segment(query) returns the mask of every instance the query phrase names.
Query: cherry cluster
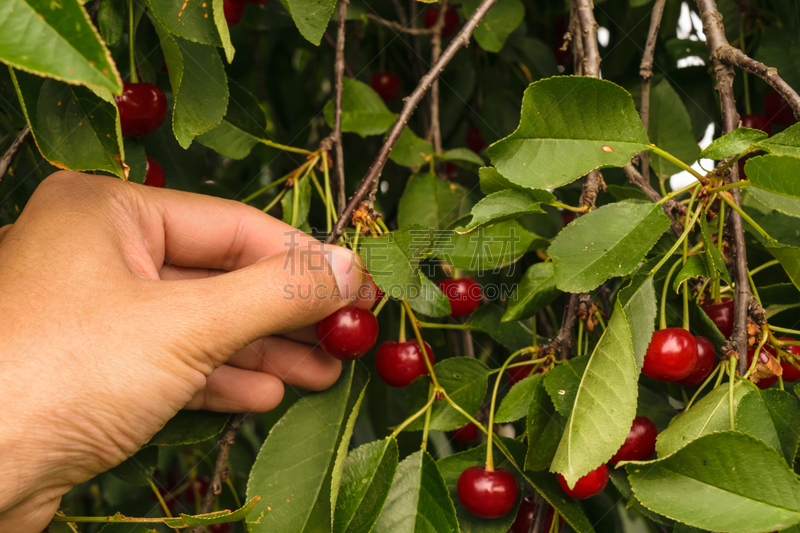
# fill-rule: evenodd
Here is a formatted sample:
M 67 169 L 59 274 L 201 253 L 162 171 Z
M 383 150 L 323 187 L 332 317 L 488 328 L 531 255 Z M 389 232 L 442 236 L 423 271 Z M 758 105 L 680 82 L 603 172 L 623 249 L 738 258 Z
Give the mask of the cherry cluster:
M 119 113 L 122 135 L 129 137 L 140 137 L 150 134 L 159 128 L 166 118 L 167 112 L 167 102 L 163 91 L 155 84 L 140 82 L 125 82 L 123 86 L 123 93 L 119 96 L 114 96 Z M 165 184 L 165 176 L 162 168 L 155 160 L 147 156 L 145 185 L 164 188 Z

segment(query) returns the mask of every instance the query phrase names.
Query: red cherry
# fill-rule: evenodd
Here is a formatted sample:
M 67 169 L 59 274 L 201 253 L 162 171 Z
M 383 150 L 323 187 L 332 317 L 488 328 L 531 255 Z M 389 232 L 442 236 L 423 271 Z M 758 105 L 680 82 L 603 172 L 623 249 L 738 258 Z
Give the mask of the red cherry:
M 697 362 L 694 368 L 686 378 L 677 381 L 677 383 L 683 386 L 694 386 L 704 382 L 710 374 L 716 363 L 716 354 L 713 344 L 706 338 L 699 336 L 695 336 L 697 351 Z
M 761 130 L 769 135 L 772 133 L 772 128 L 770 124 L 767 120 L 763 115 L 753 114 L 741 116 L 742 126 L 748 128 Z
M 341 360 L 351 360 L 360 358 L 372 349 L 377 340 L 378 334 L 378 322 L 372 312 L 358 307 L 349 306 L 340 309 L 317 324 L 316 333 L 319 344 L 325 352 Z
M 763 101 L 763 107 L 764 115 L 770 124 L 787 125 L 793 124 L 797 121 L 790 106 L 778 92 L 773 90 L 766 94 Z
M 122 96 L 114 96 L 118 108 L 123 136 L 138 137 L 151 133 L 160 127 L 166 117 L 167 111 L 167 102 L 164 94 L 158 86 L 148 83 L 131 83 L 125 82 L 123 86 Z
M 268 2 L 271 0 L 244 0 L 248 3 L 257 4 L 263 4 Z
M 230 533 L 233 529 L 233 523 L 227 522 L 228 523 L 215 524 L 207 526 L 206 527 L 210 533 Z
M 455 34 L 459 26 L 460 20 L 457 12 L 451 9 L 450 9 L 445 12 L 445 18 L 444 25 L 442 29 L 442 37 L 447 38 Z M 432 7 L 425 10 L 423 21 L 425 28 L 431 28 L 436 24 L 439 14 L 439 8 Z
M 508 533 L 528 533 L 531 525 L 534 519 L 535 511 L 536 507 L 534 501 L 534 497 L 530 495 L 525 495 L 522 500 L 516 518 L 511 527 Z M 554 517 L 554 509 L 548 505 L 545 517 L 545 523 L 542 531 L 546 533 L 551 531 Z M 563 519 L 559 521 L 558 533 L 562 531 L 565 523 Z
M 524 365 L 526 366 L 512 367 L 507 369 L 507 374 L 509 386 L 513 386 L 520 381 L 531 375 L 531 370 L 534 365 Z M 532 357 L 528 356 L 517 359 L 515 362 L 521 362 L 530 361 Z M 543 373 L 544 369 L 541 365 L 533 374 L 539 374 Z
M 464 444 L 468 444 L 477 441 L 479 436 L 477 425 L 470 423 L 457 429 L 452 432 L 454 438 L 458 441 Z
M 437 285 L 449 300 L 452 312 L 450 316 L 455 317 L 465 316 L 471 314 L 479 305 L 481 301 L 481 286 L 476 282 L 468 278 L 462 278 L 460 279 L 449 279 L 440 281 Z
M 784 360 L 781 364 L 783 371 L 783 375 L 782 377 L 784 382 L 792 382 L 800 380 L 800 371 L 789 362 Z M 783 346 L 783 350 L 795 356 L 795 361 L 800 361 L 800 346 L 794 345 Z M 794 339 L 786 337 L 780 337 L 779 340 L 794 340 Z
M 709 317 L 715 324 L 724 337 L 728 338 L 732 335 L 734 326 L 734 303 L 732 298 L 722 298 L 721 303 L 714 303 L 713 299 L 703 303 L 701 307 Z M 742 174 L 739 178 L 743 178 L 743 169 L 740 169 Z
M 687 331 L 681 328 L 669 328 L 655 331 L 646 352 L 642 373 L 651 378 L 660 381 L 670 382 L 685 378 L 690 374 L 697 362 L 697 345 L 693 336 Z
M 769 355 L 776 356 L 775 350 L 770 345 L 764 345 L 759 353 L 758 363 L 765 364 L 769 361 Z M 761 389 L 767 389 L 778 381 L 778 376 L 771 376 L 769 377 L 760 379 L 756 385 Z M 752 364 L 754 353 L 755 355 L 755 349 L 747 350 L 748 366 Z
M 161 188 L 165 188 L 165 176 L 162 167 L 153 159 L 149 155 L 146 158 L 146 175 L 144 185 L 152 186 Z
M 415 339 L 410 341 L 400 342 L 389 341 L 382 344 L 378 347 L 375 358 L 375 367 L 379 376 L 387 385 L 400 388 L 408 386 L 415 379 L 428 373 L 426 365 L 423 359 L 419 345 Z M 435 364 L 432 349 L 428 343 L 424 342 L 425 350 L 431 365 Z
M 655 452 L 657 432 L 656 426 L 649 418 L 642 416 L 635 417 L 630 431 L 624 442 L 617 452 L 609 459 L 609 464 L 614 465 L 622 461 L 641 461 L 649 459 Z
M 240 22 L 243 17 L 245 10 L 245 0 L 224 0 L 223 5 L 223 9 L 227 25 L 230 27 Z
M 446 175 L 452 177 L 457 177 L 458 173 L 457 166 L 453 163 L 449 161 L 446 161 L 444 165 L 444 170 Z
M 573 221 L 576 217 L 575 213 L 571 211 L 567 210 L 562 210 L 561 212 L 561 216 L 564 226 L 566 226 Z
M 459 499 L 464 508 L 476 516 L 489 519 L 498 518 L 508 513 L 515 505 L 518 495 L 518 487 L 516 479 L 508 470 L 498 469 L 491 471 L 476 466 L 472 466 L 463 471 L 457 482 L 457 491 Z
M 565 493 L 575 499 L 586 499 L 599 493 L 605 489 L 609 478 L 608 468 L 606 464 L 602 464 L 601 466 L 580 478 L 571 490 L 562 474 L 558 474 L 558 481 Z
M 194 485 L 201 500 L 204 498 L 208 491 L 210 486 L 210 479 L 206 476 L 199 476 L 195 478 Z M 190 487 L 187 491 L 187 500 L 191 503 L 195 503 L 195 492 L 194 488 Z
M 398 96 L 401 82 L 400 78 L 394 72 L 388 71 L 376 72 L 371 74 L 370 85 L 373 90 L 387 103 L 391 102 Z
M 486 145 L 486 144 L 478 127 L 473 126 L 467 131 L 465 139 L 467 147 L 471 150 L 476 153 L 480 153 Z

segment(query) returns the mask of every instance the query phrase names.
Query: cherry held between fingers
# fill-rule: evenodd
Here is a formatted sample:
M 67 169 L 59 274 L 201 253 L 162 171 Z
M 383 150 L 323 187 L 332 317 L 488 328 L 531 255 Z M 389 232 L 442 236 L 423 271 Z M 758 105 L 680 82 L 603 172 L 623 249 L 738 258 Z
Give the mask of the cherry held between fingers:
M 418 341 L 416 339 L 403 342 L 397 342 L 391 341 L 385 342 L 378 347 L 375 358 L 375 368 L 380 378 L 389 386 L 401 388 L 407 386 L 419 376 L 428 375 L 427 367 L 421 353 Z M 424 342 L 426 353 L 431 365 L 435 364 L 432 350 L 429 344 Z
M 459 317 L 469 315 L 480 305 L 482 295 L 480 285 L 476 282 L 468 278 L 463 278 L 459 279 L 449 279 L 440 281 L 437 285 L 449 300 L 451 308 L 451 317 Z
M 144 185 L 161 188 L 165 188 L 165 175 L 161 166 L 153 159 L 149 156 L 146 156 L 146 173 Z
M 561 487 L 566 494 L 576 499 L 585 499 L 595 495 L 603 491 L 607 484 L 609 477 L 608 468 L 606 464 L 602 464 L 601 466 L 585 475 L 578 480 L 573 488 L 569 488 L 565 478 L 560 474 L 558 474 L 558 480 Z
M 349 306 L 340 309 L 317 324 L 316 333 L 319 344 L 325 352 L 341 360 L 353 360 L 361 357 L 371 350 L 377 340 L 378 334 L 378 322 L 372 312 L 358 307 Z
M 635 417 L 630 431 L 624 442 L 617 452 L 616 452 L 608 462 L 613 466 L 622 461 L 640 461 L 649 459 L 655 452 L 657 432 L 656 426 L 649 418 L 642 416 Z
M 668 328 L 655 331 L 646 352 L 642 373 L 655 380 L 667 382 L 676 381 L 686 378 L 695 367 L 697 360 L 697 345 L 693 336 L 687 331 L 681 328 Z
M 704 337 L 699 336 L 695 336 L 697 351 L 697 362 L 694 368 L 689 375 L 677 382 L 679 384 L 683 386 L 694 386 L 703 383 L 711 373 L 716 363 L 716 353 L 713 345 L 709 340 Z
M 466 510 L 479 517 L 491 519 L 503 516 L 511 510 L 516 503 L 518 495 L 518 487 L 516 479 L 508 470 L 500 469 L 490 471 L 480 467 L 472 466 L 463 471 L 457 482 L 457 491 L 459 500 Z
M 123 86 L 122 96 L 114 96 L 119 112 L 122 134 L 129 137 L 140 137 L 153 132 L 161 126 L 167 116 L 167 103 L 165 95 L 158 86 L 148 83 L 133 83 L 125 82 Z

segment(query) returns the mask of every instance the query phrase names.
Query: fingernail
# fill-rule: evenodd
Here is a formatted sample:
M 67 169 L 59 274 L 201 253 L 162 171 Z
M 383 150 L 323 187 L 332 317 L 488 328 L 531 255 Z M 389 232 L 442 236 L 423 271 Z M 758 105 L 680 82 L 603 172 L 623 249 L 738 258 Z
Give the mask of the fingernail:
M 358 294 L 359 289 L 364 281 L 364 277 L 362 273 L 363 267 L 358 256 L 351 251 L 341 246 L 330 245 L 326 245 L 325 250 L 329 265 L 336 281 L 340 297 L 344 300 L 355 300 Z

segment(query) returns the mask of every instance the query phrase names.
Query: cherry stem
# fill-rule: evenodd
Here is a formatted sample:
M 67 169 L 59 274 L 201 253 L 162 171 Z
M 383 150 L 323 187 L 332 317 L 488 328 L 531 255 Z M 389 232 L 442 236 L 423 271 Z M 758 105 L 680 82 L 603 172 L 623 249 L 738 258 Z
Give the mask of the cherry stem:
M 554 201 L 552 202 L 543 202 L 547 205 L 578 213 L 584 213 L 588 212 L 588 206 L 575 207 L 565 204 L 561 202 Z
M 374 316 L 377 317 L 380 312 L 384 306 L 385 306 L 389 299 L 388 294 L 384 294 L 381 300 L 373 311 Z
M 376 220 L 377 223 L 386 234 L 390 233 L 390 231 L 383 220 L 379 216 Z
M 432 409 L 432 403 L 428 408 L 425 413 L 425 418 L 423 428 L 423 433 L 421 445 L 422 450 L 427 450 L 428 434 L 429 434 Z M 429 402 L 435 397 L 435 393 L 434 388 L 432 382 L 429 386 Z
M 278 185 L 282 184 L 295 174 L 296 170 L 295 170 L 277 180 L 270 183 L 264 187 L 253 193 L 240 201 L 243 203 L 247 203 L 251 201 L 267 191 Z
M 603 330 L 604 332 L 606 328 L 606 324 L 603 318 L 601 313 L 598 311 L 594 314 L 597 319 Z M 588 339 L 587 342 L 588 344 Z
M 280 191 L 272 201 L 263 209 L 261 210 L 266 213 L 267 213 L 279 202 L 289 189 L 285 188 Z
M 396 438 L 406 427 L 412 423 L 417 419 L 428 411 L 433 404 L 436 396 L 434 393 L 429 399 L 427 403 L 419 410 L 409 417 L 403 422 L 392 432 L 388 438 Z
M 505 369 L 527 366 L 534 366 L 537 367 L 531 370 L 534 371 L 543 363 L 547 361 L 547 357 L 542 358 L 524 361 L 519 362 L 508 365 Z M 499 373 L 502 369 L 498 368 L 488 372 L 488 375 Z
M 743 377 L 743 379 L 748 379 L 751 374 L 754 370 L 758 362 L 761 351 L 763 347 L 766 343 L 769 338 L 769 329 L 767 325 L 762 327 L 761 338 L 753 356 L 753 359 L 746 373 Z
M 752 293 L 760 305 L 761 305 L 761 300 L 756 287 L 755 283 L 753 279 L 752 273 L 748 271 L 748 277 Z
M 725 204 L 724 202 L 720 204 L 719 220 L 717 238 L 717 244 L 720 254 L 722 254 L 724 241 L 723 239 L 725 212 Z M 720 287 L 721 288 L 721 277 L 715 277 L 713 288 L 714 303 L 718 304 L 722 303 Z M 710 247 L 711 243 L 708 244 Z
M 156 497 L 163 510 L 167 517 L 172 518 L 169 508 L 167 504 L 163 498 L 159 490 L 154 483 L 151 477 L 147 476 L 146 478 L 149 485 Z
M 582 354 L 583 335 L 584 325 L 583 320 L 579 320 L 578 328 L 577 347 L 576 345 L 577 351 L 577 355 L 579 358 Z
M 698 180 L 702 181 L 705 177 L 702 175 L 693 168 L 671 154 L 661 149 L 654 145 L 650 144 L 647 148 L 652 152 L 660 156 L 678 166 L 684 170 L 695 176 Z
M 690 400 L 686 405 L 683 412 L 687 411 L 693 404 L 695 400 L 702 390 L 707 386 L 717 373 L 721 371 L 722 363 L 721 363 L 715 367 L 715 368 L 694 394 Z
M 753 276 L 765 269 L 772 266 L 779 264 L 779 262 L 776 258 L 776 260 L 772 260 L 761 265 L 760 266 L 753 269 L 749 272 L 751 276 Z
M 522 354 L 530 353 L 530 348 L 524 348 L 511 354 L 501 367 L 494 384 L 490 405 L 488 426 L 489 430 L 488 436 L 486 458 L 486 471 L 494 472 L 493 449 L 492 443 L 494 434 L 494 430 L 493 426 L 496 402 L 497 395 L 501 379 L 504 372 L 508 366 L 514 359 Z
M 651 275 L 655 274 L 669 259 L 687 237 L 692 228 L 702 213 L 702 209 L 697 209 L 693 217 L 690 222 L 686 224 L 684 231 L 676 242 L 662 259 L 650 272 Z
M 666 303 L 669 286 L 669 283 L 676 268 L 682 263 L 682 259 L 678 259 L 673 265 L 667 273 L 662 290 L 662 297 L 660 305 L 660 316 L 659 329 L 662 330 L 667 328 L 666 315 Z
M 729 360 L 730 369 L 729 370 L 730 374 L 729 387 L 729 412 L 731 428 L 731 431 L 735 431 L 735 415 L 734 392 L 736 369 L 737 360 L 732 357 Z M 754 363 L 758 358 L 757 354 L 754 358 Z
M 333 200 L 330 182 L 330 175 L 328 163 L 328 156 L 327 152 L 323 152 L 323 167 L 326 211 L 326 225 L 327 233 L 331 232 L 334 221 L 334 217 L 335 207 L 333 207 Z
M 735 182 L 727 184 L 712 188 L 707 189 L 708 194 L 719 193 L 732 189 L 737 188 L 743 188 L 748 187 L 754 185 L 748 180 L 743 180 L 741 181 Z
M 535 347 L 538 345 L 537 330 L 537 317 L 535 314 L 532 318 L 531 324 L 532 336 L 532 346 Z
M 399 342 L 406 342 L 406 316 L 405 307 L 401 305 L 400 314 L 399 337 Z M 426 355 L 423 350 L 423 358 Z
M 330 232 L 332 227 L 331 212 L 331 207 L 329 202 L 330 198 L 328 194 L 327 195 L 320 184 L 315 172 L 312 167 L 312 170 L 309 176 L 324 204 L 326 209 L 326 224 L 327 232 Z M 327 173 L 327 167 L 323 170 Z M 326 188 L 328 184 L 326 180 Z M 331 193 L 328 188 L 328 193 Z
M 447 329 L 470 330 L 475 330 L 472 326 L 465 324 L 438 323 L 426 322 L 417 322 L 417 325 L 421 328 L 430 328 Z
M 443 390 L 439 384 L 432 365 L 427 355 L 424 343 L 417 323 L 419 323 L 410 306 L 406 300 L 402 300 L 402 304 L 406 311 L 411 322 L 412 327 L 418 342 L 423 357 L 422 358 L 425 363 L 432 382 L 436 391 Z
M 732 208 L 760 234 L 766 239 L 771 242 L 777 242 L 760 226 L 741 208 L 726 194 L 718 194 L 717 196 L 720 198 Z
M 361 233 L 362 223 L 360 220 L 356 225 L 353 239 L 351 243 L 351 249 L 355 252 L 357 252 L 358 243 L 359 239 Z
M 772 331 L 776 331 L 776 332 L 800 335 L 800 330 L 796 330 L 775 326 L 770 324 L 769 327 Z M 786 341 L 779 341 L 783 344 L 786 344 Z
M 128 4 L 129 12 L 129 43 L 130 65 L 130 79 L 132 83 L 138 83 L 138 76 L 136 71 L 135 50 L 135 28 L 134 19 L 133 0 L 129 0 Z
M 313 153 L 308 150 L 294 147 L 274 142 L 270 140 L 263 140 L 263 139 L 259 141 L 267 146 L 273 147 L 281 150 L 286 151 L 309 155 Z

